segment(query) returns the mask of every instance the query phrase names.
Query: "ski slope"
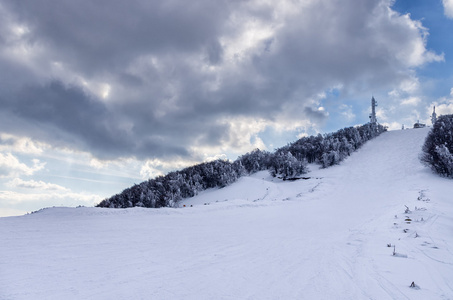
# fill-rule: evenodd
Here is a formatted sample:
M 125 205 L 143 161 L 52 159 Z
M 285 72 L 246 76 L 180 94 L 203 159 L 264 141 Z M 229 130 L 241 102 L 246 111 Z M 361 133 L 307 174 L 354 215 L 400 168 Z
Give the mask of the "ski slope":
M 267 172 L 259 172 L 223 189 L 206 191 L 195 197 L 182 202 L 179 208 L 146 209 L 66 208 L 49 208 L 27 216 L 0 218 L 0 299 L 453 299 L 453 181 L 438 177 L 419 163 L 418 156 L 428 129 L 387 132 L 369 142 L 340 165 L 326 169 L 312 168 L 307 180 L 284 182 L 270 177 Z

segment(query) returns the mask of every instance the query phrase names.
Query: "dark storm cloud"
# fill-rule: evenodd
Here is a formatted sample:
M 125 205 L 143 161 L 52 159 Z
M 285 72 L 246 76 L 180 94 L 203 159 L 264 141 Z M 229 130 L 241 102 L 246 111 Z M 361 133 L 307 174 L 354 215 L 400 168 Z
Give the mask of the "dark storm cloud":
M 0 52 L 0 78 L 7 84 L 0 88 L 1 124 L 11 132 L 26 134 L 54 145 L 88 151 L 101 158 L 128 157 L 148 158 L 167 156 L 189 157 L 191 147 L 228 145 L 233 148 L 238 144 L 232 136 L 234 118 L 262 119 L 272 122 L 295 122 L 305 119 L 321 125 L 328 115 L 317 110 L 317 95 L 339 85 L 343 91 L 369 91 L 370 87 L 391 89 L 401 81 L 411 76 L 413 67 L 423 63 L 424 53 L 414 55 L 414 44 L 422 42 L 421 31 L 413 26 L 410 19 L 392 13 L 386 0 L 345 1 L 331 0 L 288 2 L 283 1 L 273 4 L 257 1 L 212 1 L 208 0 L 180 1 L 88 1 L 4 0 L 0 12 L 5 18 L 0 21 L 0 43 L 5 50 Z M 408 61 L 411 56 L 420 61 Z
M 0 107 L 2 111 L 8 111 L 23 121 L 28 131 L 31 127 L 30 124 L 36 124 L 35 137 L 54 145 L 69 147 L 81 150 L 90 151 L 100 158 L 112 158 L 124 156 L 125 153 L 134 154 L 141 159 L 147 151 L 150 155 L 164 156 L 167 151 L 177 155 L 188 155 L 183 146 L 173 145 L 159 134 L 163 130 L 157 130 L 157 134 L 152 131 L 148 133 L 137 134 L 134 128 L 130 130 L 121 127 L 121 118 L 115 111 L 111 111 L 102 103 L 91 97 L 75 86 L 66 87 L 60 82 L 55 81 L 45 86 L 34 86 L 25 88 L 8 100 L 0 99 Z M 155 121 L 157 129 L 166 128 L 165 124 Z M 152 125 L 153 121 L 149 120 L 148 123 Z
M 334 86 L 338 84 L 367 85 L 358 88 L 366 89 L 377 82 L 382 82 L 388 85 L 397 76 L 396 70 L 401 70 L 403 63 L 395 58 L 397 51 L 391 52 L 393 46 L 398 45 L 402 49 L 408 45 L 408 33 L 407 24 L 388 24 L 390 19 L 385 14 L 387 7 L 382 7 L 381 1 L 340 1 L 341 5 L 327 5 L 331 3 L 339 3 L 339 1 L 315 1 L 312 8 L 287 20 L 292 26 L 279 32 L 277 39 L 271 46 L 273 51 L 264 55 L 265 59 L 258 60 L 256 66 L 262 73 L 273 74 L 272 78 L 277 80 L 273 83 L 274 89 L 276 84 L 284 90 L 294 91 L 299 88 L 308 96 L 328 86 Z M 388 33 L 393 30 L 392 35 Z
M 87 144 L 94 148 L 99 147 L 103 149 L 111 149 L 110 151 L 115 152 L 121 144 L 119 142 L 124 134 L 120 131 L 110 128 L 110 124 L 116 124 L 113 122 L 108 122 L 107 118 L 108 114 L 106 107 L 99 102 L 89 97 L 77 87 L 65 87 L 61 82 L 52 82 L 45 86 L 32 86 L 26 87 L 16 94 L 11 96 L 8 100 L 4 100 L 0 101 L 1 109 L 8 112 L 21 119 L 25 123 L 38 125 L 34 132 L 40 136 L 37 137 L 54 144 L 56 143 L 62 145 L 68 144 L 79 149 L 85 149 Z
M 221 62 L 223 53 L 223 49 L 220 43 L 216 40 L 208 44 L 207 49 L 208 59 L 210 64 L 215 65 L 216 65 Z
M 324 112 L 318 110 L 314 110 L 314 109 L 309 107 L 305 107 L 304 112 L 312 118 L 316 120 L 318 120 L 318 122 L 321 122 L 325 120 L 326 118 L 326 116 Z
M 151 53 L 157 54 L 168 51 L 182 52 L 199 50 L 200 46 L 212 40 L 221 28 L 222 22 L 228 14 L 228 7 L 225 1 L 194 0 L 189 3 L 176 1 L 78 1 L 62 0 L 57 2 L 43 0 L 39 1 L 29 0 L 21 1 L 4 1 L 7 7 L 12 11 L 19 22 L 27 24 L 30 28 L 31 32 L 28 38 L 31 43 L 40 43 L 46 45 L 53 56 L 53 59 L 62 61 L 83 72 L 98 72 L 106 69 L 110 71 L 123 68 L 132 59 L 141 55 Z

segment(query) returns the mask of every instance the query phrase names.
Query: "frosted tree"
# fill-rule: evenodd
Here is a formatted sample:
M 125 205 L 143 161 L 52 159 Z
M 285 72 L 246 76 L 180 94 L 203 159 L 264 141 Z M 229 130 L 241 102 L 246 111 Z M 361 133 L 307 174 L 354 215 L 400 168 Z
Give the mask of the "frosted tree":
M 437 118 L 437 120 L 426 139 L 422 149 L 421 161 L 430 167 L 434 171 L 442 176 L 453 177 L 453 160 L 452 156 L 453 150 L 453 115 L 444 115 Z
M 442 171 L 444 175 L 449 176 L 453 176 L 453 155 L 445 145 L 441 145 L 436 147 L 436 152 L 439 158 L 438 165 L 442 166 Z
M 302 174 L 306 173 L 306 163 L 299 161 L 289 152 L 277 152 L 273 157 L 271 161 L 271 167 L 270 172 L 273 177 L 280 177 L 284 180 L 294 178 Z

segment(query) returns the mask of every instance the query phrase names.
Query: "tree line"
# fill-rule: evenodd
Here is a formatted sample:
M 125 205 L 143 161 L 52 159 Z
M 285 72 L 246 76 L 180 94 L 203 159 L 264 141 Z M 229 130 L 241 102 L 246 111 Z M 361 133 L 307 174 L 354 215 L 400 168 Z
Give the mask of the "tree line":
M 177 171 L 171 172 L 164 176 L 160 176 L 135 185 L 115 195 L 100 202 L 96 207 L 124 208 L 137 206 L 153 208 L 166 207 L 175 207 L 181 199 L 193 197 L 202 191 L 211 188 L 220 188 L 230 185 L 242 176 L 248 175 L 264 170 L 268 170 L 272 176 L 284 179 L 296 179 L 303 174 L 307 173 L 307 163 L 318 163 L 324 168 L 337 164 L 350 155 L 367 141 L 377 136 L 386 130 L 383 126 L 368 123 L 364 125 L 341 129 L 334 133 L 305 137 L 276 150 L 273 153 L 256 149 L 239 157 L 233 162 L 226 160 L 218 160 L 202 163 Z

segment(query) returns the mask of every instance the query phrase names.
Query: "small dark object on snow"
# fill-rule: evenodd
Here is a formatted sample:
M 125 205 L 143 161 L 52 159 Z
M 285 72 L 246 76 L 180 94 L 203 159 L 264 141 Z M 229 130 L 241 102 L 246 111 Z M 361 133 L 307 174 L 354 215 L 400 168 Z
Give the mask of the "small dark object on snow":
M 294 181 L 301 179 L 306 180 L 311 179 L 311 177 L 293 177 L 289 178 L 283 178 L 283 180 Z
M 413 281 L 410 286 L 411 287 L 415 287 L 415 283 Z
M 404 205 L 406 208 L 405 213 L 408 214 L 411 212 L 408 206 Z

